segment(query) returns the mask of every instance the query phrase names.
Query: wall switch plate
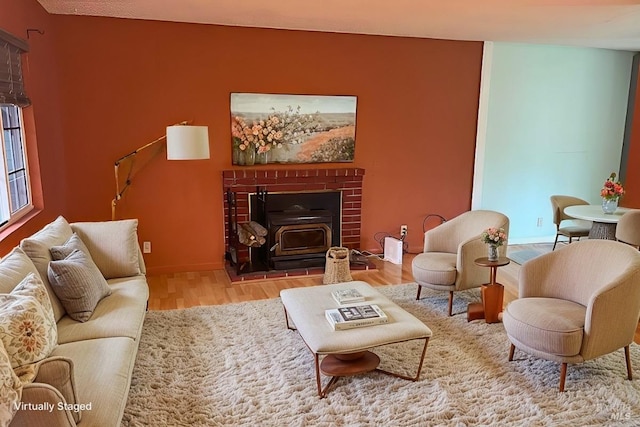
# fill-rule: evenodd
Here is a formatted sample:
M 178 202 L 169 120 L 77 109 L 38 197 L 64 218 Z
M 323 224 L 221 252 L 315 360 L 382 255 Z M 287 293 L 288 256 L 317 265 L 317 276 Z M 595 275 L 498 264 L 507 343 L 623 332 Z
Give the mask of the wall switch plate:
M 151 243 L 150 241 L 147 241 L 143 242 L 143 253 L 151 253 Z
M 392 237 L 385 237 L 384 244 L 384 260 L 392 262 L 392 263 L 402 265 L 403 245 L 403 241 L 397 239 Z

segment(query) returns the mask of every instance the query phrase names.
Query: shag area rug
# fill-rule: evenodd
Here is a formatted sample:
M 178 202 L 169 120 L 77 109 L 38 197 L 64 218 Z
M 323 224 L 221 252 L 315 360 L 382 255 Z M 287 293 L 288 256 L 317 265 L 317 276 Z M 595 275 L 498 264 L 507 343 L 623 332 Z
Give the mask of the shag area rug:
M 627 381 L 624 355 L 622 350 L 587 363 L 569 366 L 565 393 L 558 393 L 559 365 L 529 356 L 517 350 L 513 362 L 508 361 L 509 343 L 502 324 L 487 324 L 482 321 L 467 322 L 465 312 L 467 303 L 480 300 L 478 290 L 456 293 L 453 318 L 446 315 L 447 294 L 424 290 L 421 301 L 415 301 L 416 285 L 396 285 L 377 288 L 433 330 L 419 382 L 412 382 L 376 372 L 340 379 L 325 399 L 318 399 L 312 355 L 297 333 L 286 328 L 280 299 L 169 311 L 152 311 L 147 314 L 122 426 L 525 426 L 565 426 L 640 425 L 640 379 Z M 405 343 L 374 349 L 382 360 L 381 367 L 410 374 L 416 371 L 421 343 Z M 632 345 L 631 352 L 633 366 L 640 371 L 640 346 Z

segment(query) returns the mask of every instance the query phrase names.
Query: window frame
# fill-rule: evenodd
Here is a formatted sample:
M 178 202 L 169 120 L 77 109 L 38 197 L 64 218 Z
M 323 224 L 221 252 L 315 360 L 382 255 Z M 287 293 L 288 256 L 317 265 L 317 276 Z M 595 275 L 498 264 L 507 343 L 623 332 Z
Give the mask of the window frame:
M 11 197 L 10 176 L 9 172 L 5 137 L 5 125 L 0 114 L 0 126 L 2 130 L 0 137 L 0 154 L 2 157 L 2 164 L 0 164 L 0 171 L 2 174 L 0 181 L 4 185 L 0 192 L 0 196 L 4 199 L 0 203 L 6 204 L 8 208 L 8 217 L 4 222 L 0 223 L 0 231 L 18 221 L 34 209 L 33 200 L 33 193 L 30 175 L 28 149 L 26 142 L 23 109 L 19 106 L 12 104 L 0 104 L 0 108 L 7 106 L 15 107 L 18 111 L 20 142 L 22 154 L 22 160 L 23 166 L 19 169 L 24 169 L 25 179 L 25 194 L 28 202 L 22 207 L 13 210 L 13 202 Z M 0 209 L 4 210 L 4 206 Z

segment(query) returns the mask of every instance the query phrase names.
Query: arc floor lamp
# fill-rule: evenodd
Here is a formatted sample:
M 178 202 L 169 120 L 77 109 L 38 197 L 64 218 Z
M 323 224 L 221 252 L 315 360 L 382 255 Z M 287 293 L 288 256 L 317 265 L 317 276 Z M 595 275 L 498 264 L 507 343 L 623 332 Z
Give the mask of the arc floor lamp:
M 128 154 L 118 159 L 115 164 L 116 195 L 112 202 L 112 220 L 116 219 L 116 205 L 131 184 L 133 169 L 135 158 L 139 153 L 165 140 L 167 145 L 167 160 L 191 160 L 210 159 L 209 149 L 208 126 L 194 126 L 185 121 L 166 128 L 166 134 Z M 120 187 L 119 168 L 126 162 L 129 166 L 126 179 L 121 189 Z

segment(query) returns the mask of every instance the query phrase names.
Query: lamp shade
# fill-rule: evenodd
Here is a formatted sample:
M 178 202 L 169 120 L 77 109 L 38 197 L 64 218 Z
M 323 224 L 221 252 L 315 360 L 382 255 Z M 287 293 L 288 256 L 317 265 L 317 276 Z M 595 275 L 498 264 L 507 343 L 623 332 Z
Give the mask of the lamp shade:
M 175 125 L 173 126 L 168 126 L 166 130 L 167 146 L 167 160 L 187 160 L 210 159 L 209 149 L 208 126 Z

